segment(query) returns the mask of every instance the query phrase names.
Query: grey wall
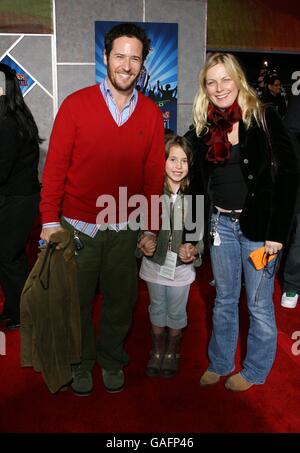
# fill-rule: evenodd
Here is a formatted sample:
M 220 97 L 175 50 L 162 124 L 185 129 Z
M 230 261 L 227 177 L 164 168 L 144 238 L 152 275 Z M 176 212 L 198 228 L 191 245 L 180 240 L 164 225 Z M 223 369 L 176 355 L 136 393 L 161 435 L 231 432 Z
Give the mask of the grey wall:
M 207 0 L 67 0 L 54 0 L 53 4 L 55 13 L 55 34 L 38 36 L 28 35 L 23 36 L 20 42 L 10 51 L 10 55 L 18 62 L 33 76 L 37 83 L 31 91 L 25 96 L 25 100 L 31 109 L 36 120 L 42 137 L 46 139 L 41 148 L 40 170 L 42 170 L 54 117 L 58 106 L 68 94 L 78 89 L 95 83 L 95 37 L 94 22 L 103 20 L 165 22 L 176 22 L 179 26 L 179 61 L 178 100 L 178 132 L 182 133 L 186 131 L 191 121 L 192 102 L 197 88 L 197 76 L 204 59 L 206 40 L 206 20 Z M 0 34 L 0 58 L 5 54 L 21 35 Z
M 191 113 L 193 100 L 197 90 L 197 84 L 198 74 L 205 58 L 206 40 L 206 20 L 207 0 L 146 0 L 146 21 L 153 22 L 174 22 L 178 23 L 179 44 L 178 65 L 178 114 L 177 125 L 179 134 L 184 133 L 192 121 Z

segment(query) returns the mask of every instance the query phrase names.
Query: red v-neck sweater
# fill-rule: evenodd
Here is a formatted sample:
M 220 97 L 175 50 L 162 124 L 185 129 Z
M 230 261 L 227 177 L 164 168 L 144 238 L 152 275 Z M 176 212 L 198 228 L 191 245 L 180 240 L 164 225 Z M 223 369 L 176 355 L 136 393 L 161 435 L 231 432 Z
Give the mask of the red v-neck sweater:
M 128 120 L 119 128 L 110 113 L 97 84 L 80 90 L 67 97 L 62 104 L 56 117 L 51 135 L 48 154 L 43 173 L 40 209 L 43 223 L 58 221 L 61 215 L 95 224 L 97 215 L 102 208 L 96 206 L 96 199 L 103 194 L 111 195 L 116 200 L 117 222 L 126 221 L 133 207 L 126 212 L 119 212 L 119 187 L 126 187 L 128 198 L 133 195 L 142 194 L 149 200 L 151 195 L 160 195 L 162 192 L 165 162 L 164 151 L 164 135 L 162 114 L 156 105 L 149 99 L 140 93 L 135 110 Z

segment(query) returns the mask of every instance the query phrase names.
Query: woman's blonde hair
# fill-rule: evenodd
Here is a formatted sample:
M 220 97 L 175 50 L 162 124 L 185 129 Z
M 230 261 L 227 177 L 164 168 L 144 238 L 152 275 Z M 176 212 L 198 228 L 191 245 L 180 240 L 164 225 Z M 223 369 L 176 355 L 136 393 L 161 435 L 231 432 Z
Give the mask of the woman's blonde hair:
M 229 76 L 235 83 L 238 89 L 238 94 L 237 101 L 242 111 L 242 118 L 247 128 L 250 126 L 253 116 L 259 124 L 261 121 L 262 109 L 262 105 L 260 101 L 257 97 L 254 89 L 250 87 L 246 79 L 244 72 L 236 58 L 232 54 L 226 53 L 215 53 L 209 57 L 199 74 L 199 88 L 194 100 L 193 109 L 193 118 L 197 135 L 199 135 L 207 126 L 207 114 L 208 106 L 210 101 L 207 93 L 206 84 L 206 79 L 207 71 L 214 66 L 220 63 L 224 65 Z

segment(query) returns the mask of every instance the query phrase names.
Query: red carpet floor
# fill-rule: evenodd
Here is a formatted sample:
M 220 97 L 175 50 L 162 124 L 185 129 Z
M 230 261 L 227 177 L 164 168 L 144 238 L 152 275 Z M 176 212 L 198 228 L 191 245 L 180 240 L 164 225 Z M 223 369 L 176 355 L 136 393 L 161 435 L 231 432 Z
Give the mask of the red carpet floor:
M 6 355 L 0 357 L 0 431 L 19 433 L 173 433 L 291 433 L 300 432 L 300 355 L 293 355 L 291 351 L 293 341 L 291 337 L 293 332 L 300 331 L 300 305 L 294 310 L 280 308 L 280 290 L 277 281 L 275 301 L 279 334 L 276 361 L 265 385 L 253 387 L 245 393 L 231 393 L 224 388 L 224 381 L 211 388 L 200 388 L 199 378 L 207 366 L 207 345 L 209 337 L 214 290 L 208 283 L 211 278 L 209 263 L 206 257 L 206 263 L 198 272 L 197 281 L 192 285 L 189 306 L 189 324 L 183 335 L 180 370 L 176 378 L 169 380 L 145 377 L 144 371 L 150 346 L 149 324 L 147 309 L 148 299 L 146 287 L 140 282 L 139 296 L 134 315 L 134 323 L 127 342 L 127 349 L 131 358 L 129 366 L 125 369 L 126 387 L 122 393 L 112 395 L 105 392 L 102 385 L 100 367 L 96 366 L 94 370 L 94 393 L 89 397 L 75 397 L 70 390 L 51 396 L 41 376 L 30 368 L 19 368 L 19 331 L 5 332 L 5 324 L 0 324 L 0 329 L 6 333 Z M 241 320 L 241 330 L 245 331 L 247 324 L 244 299 L 242 295 Z M 245 352 L 244 341 L 242 335 L 237 356 L 237 367 L 240 367 L 240 357 Z M 99 313 L 100 303 L 99 297 L 95 303 L 95 319 Z

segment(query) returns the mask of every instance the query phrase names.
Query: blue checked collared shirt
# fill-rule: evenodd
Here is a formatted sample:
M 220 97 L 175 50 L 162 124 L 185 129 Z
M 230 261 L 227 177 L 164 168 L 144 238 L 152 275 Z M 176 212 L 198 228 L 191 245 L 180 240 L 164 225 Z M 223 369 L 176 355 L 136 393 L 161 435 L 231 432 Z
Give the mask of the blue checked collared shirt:
M 134 88 L 133 92 L 128 102 L 125 106 L 122 111 L 120 111 L 114 100 L 106 79 L 100 83 L 100 90 L 108 108 L 114 120 L 118 126 L 123 125 L 130 117 L 134 111 L 136 107 L 138 98 L 138 91 Z M 65 220 L 73 226 L 77 230 L 91 237 L 95 237 L 100 227 L 96 224 L 92 224 L 81 221 L 76 219 L 72 219 L 65 217 Z M 115 224 L 109 225 L 116 231 L 118 231 L 125 228 L 129 222 L 123 222 L 119 224 Z M 42 225 L 45 228 L 49 228 L 57 226 L 60 226 L 60 223 L 53 222 Z
M 125 106 L 122 111 L 120 111 L 114 100 L 110 89 L 107 82 L 107 77 L 104 82 L 100 83 L 100 88 L 101 92 L 110 111 L 110 112 L 118 126 L 120 126 L 126 122 L 130 117 L 134 111 L 137 103 L 138 97 L 138 91 L 134 88 L 133 92 L 128 102 Z

